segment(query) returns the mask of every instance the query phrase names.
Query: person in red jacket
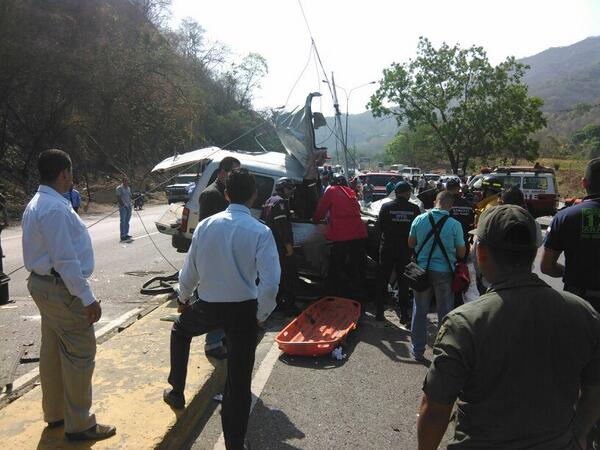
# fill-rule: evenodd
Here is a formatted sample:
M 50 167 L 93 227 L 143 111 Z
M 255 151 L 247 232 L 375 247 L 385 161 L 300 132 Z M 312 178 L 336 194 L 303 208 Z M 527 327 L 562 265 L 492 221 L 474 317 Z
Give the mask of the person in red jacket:
M 327 284 L 328 291 L 333 295 L 344 296 L 361 300 L 365 300 L 366 262 L 366 241 L 367 233 L 366 228 L 361 219 L 360 210 L 356 194 L 348 185 L 346 178 L 341 174 L 335 174 L 318 205 L 313 217 L 314 223 L 323 220 L 328 214 L 328 225 L 325 238 L 333 242 Z M 342 282 L 341 275 L 346 264 L 349 270 L 347 282 Z M 344 289 L 351 288 L 350 292 Z

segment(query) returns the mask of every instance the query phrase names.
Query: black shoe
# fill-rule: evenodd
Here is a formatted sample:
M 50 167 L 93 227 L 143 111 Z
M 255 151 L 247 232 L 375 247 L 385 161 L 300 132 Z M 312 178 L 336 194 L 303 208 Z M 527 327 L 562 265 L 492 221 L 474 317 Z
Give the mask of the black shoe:
M 209 350 L 205 350 L 205 354 L 208 358 L 209 357 L 221 360 L 227 359 L 228 355 L 227 348 L 223 345 L 220 346 Z
M 133 237 L 130 235 L 126 235 L 125 238 L 129 240 L 131 240 Z
M 57 428 L 63 426 L 64 426 L 64 420 L 62 419 L 60 420 L 59 420 L 51 422 L 47 422 L 47 428 L 54 429 L 52 428 Z
M 71 441 L 100 440 L 106 439 L 111 437 L 116 434 L 116 428 L 111 425 L 105 425 L 97 424 L 92 427 L 84 431 L 76 433 L 65 433 L 67 440 Z
M 163 399 L 165 403 L 166 403 L 174 409 L 180 410 L 185 408 L 185 396 L 176 394 L 170 389 L 165 389 L 163 393 Z

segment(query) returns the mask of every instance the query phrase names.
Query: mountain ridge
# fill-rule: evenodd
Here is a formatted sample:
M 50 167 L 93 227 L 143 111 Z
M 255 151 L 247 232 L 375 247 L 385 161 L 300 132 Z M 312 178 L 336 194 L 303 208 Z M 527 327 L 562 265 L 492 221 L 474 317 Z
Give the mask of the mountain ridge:
M 600 103 L 600 36 L 591 36 L 568 46 L 552 47 L 534 55 L 517 60 L 530 66 L 522 80 L 528 85 L 530 95 L 542 97 L 544 101 L 543 111 L 552 115 L 552 121 L 560 120 L 561 113 L 569 114 L 577 105 L 584 104 L 596 105 Z M 358 114 L 352 114 L 348 116 L 349 130 L 348 143 L 349 147 L 356 147 L 361 154 L 370 155 L 383 152 L 385 144 L 393 138 L 399 129 L 394 118 L 373 118 L 369 110 Z M 325 127 L 315 131 L 317 141 L 329 148 L 332 155 L 335 150 L 335 138 L 330 136 L 330 130 Z M 326 117 L 331 127 L 334 122 L 334 117 Z M 576 130 L 564 130 L 571 133 Z

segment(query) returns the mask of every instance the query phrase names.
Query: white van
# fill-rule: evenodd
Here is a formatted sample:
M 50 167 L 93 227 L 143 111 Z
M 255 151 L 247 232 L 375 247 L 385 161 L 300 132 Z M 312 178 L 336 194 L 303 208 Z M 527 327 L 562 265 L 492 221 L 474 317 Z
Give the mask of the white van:
M 208 147 L 167 158 L 155 166 L 152 171 L 159 173 L 172 172 L 174 176 L 178 171 L 189 171 L 189 166 L 200 165 L 199 177 L 194 191 L 185 204 L 172 204 L 167 211 L 155 224 L 159 232 L 172 236 L 172 245 L 179 252 L 187 252 L 191 243 L 191 239 L 199 218 L 199 198 L 202 191 L 216 179 L 220 161 L 227 156 L 235 157 L 240 161 L 241 167 L 250 171 L 256 179 L 258 196 L 251 210 L 252 216 L 259 218 L 263 203 L 273 194 L 276 181 L 281 177 L 289 177 L 298 183 L 297 195 L 301 197 L 303 168 L 296 158 L 281 152 L 252 152 L 223 150 L 217 147 Z M 304 260 L 301 264 L 305 273 L 323 276 L 328 266 L 328 252 L 325 248 L 325 225 L 311 223 L 308 217 L 298 217 L 293 223 L 295 247 L 302 249 L 301 253 Z
M 553 169 L 542 167 L 500 167 L 495 169 L 491 173 L 483 175 L 483 179 L 497 179 L 504 189 L 513 186 L 520 188 L 523 193 L 529 210 L 534 217 L 538 217 L 550 215 L 554 215 L 557 210 L 559 198 L 558 187 Z
M 400 173 L 404 176 L 410 179 L 412 179 L 412 177 L 416 175 L 417 176 L 421 174 L 421 169 L 416 167 L 411 167 L 405 166 L 401 169 Z

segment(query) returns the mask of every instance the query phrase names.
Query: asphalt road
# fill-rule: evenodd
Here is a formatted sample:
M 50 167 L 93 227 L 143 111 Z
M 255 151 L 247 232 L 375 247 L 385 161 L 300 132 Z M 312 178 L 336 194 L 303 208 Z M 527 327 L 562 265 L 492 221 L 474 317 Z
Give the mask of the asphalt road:
M 154 246 L 152 239 L 164 255 L 178 270 L 182 266 L 184 254 L 179 254 L 171 247 L 171 238 L 157 232 L 154 223 L 167 209 L 168 205 L 149 205 L 140 212 L 142 222 L 135 211 L 132 216 L 130 233 L 136 239 L 130 244 L 119 243 L 119 216 L 117 212 L 89 229 L 95 254 L 95 270 L 90 280 L 93 289 L 103 308 L 103 315 L 96 329 L 136 307 L 157 301 L 154 297 L 138 294 L 143 282 L 155 275 L 172 273 L 176 270 L 160 255 Z M 26 345 L 27 357 L 35 359 L 39 354 L 40 328 L 40 315 L 27 290 L 27 281 L 28 273 L 24 268 L 11 275 L 9 287 L 11 297 L 16 303 L 0 307 L 0 379 L 4 377 L 23 345 Z M 5 254 L 4 263 L 5 272 L 9 273 L 23 264 L 20 227 L 11 227 L 1 232 L 2 247 Z M 19 365 L 16 373 L 17 377 L 38 365 L 34 362 Z M 83 217 L 85 223 L 89 225 L 100 219 L 105 215 L 89 215 Z M 142 220 L 150 235 L 146 234 Z
M 253 382 L 254 406 L 251 414 L 247 438 L 252 449 L 318 449 L 322 448 L 399 449 L 413 449 L 417 447 L 416 434 L 416 416 L 420 402 L 422 383 L 428 367 L 410 359 L 410 332 L 401 325 L 393 305 L 389 304 L 386 313 L 386 321 L 382 323 L 374 321 L 372 303 L 356 330 L 352 332 L 344 348 L 346 359 L 338 361 L 329 356 L 317 358 L 292 357 L 281 354 L 273 339 L 290 319 L 276 314 L 268 321 L 268 329 L 258 346 Z M 195 450 L 223 449 L 220 416 L 220 404 L 215 401 L 198 424 L 189 441 L 189 446 Z M 437 317 L 431 313 L 428 340 L 431 346 L 435 337 Z M 541 276 L 556 289 L 563 288 L 560 280 Z M 475 300 L 478 295 L 473 283 L 467 294 L 467 301 Z M 540 251 L 535 263 L 535 271 L 539 274 Z M 429 346 L 424 356 L 431 359 L 431 350 Z M 450 430 L 442 443 L 442 449 L 450 436 Z

